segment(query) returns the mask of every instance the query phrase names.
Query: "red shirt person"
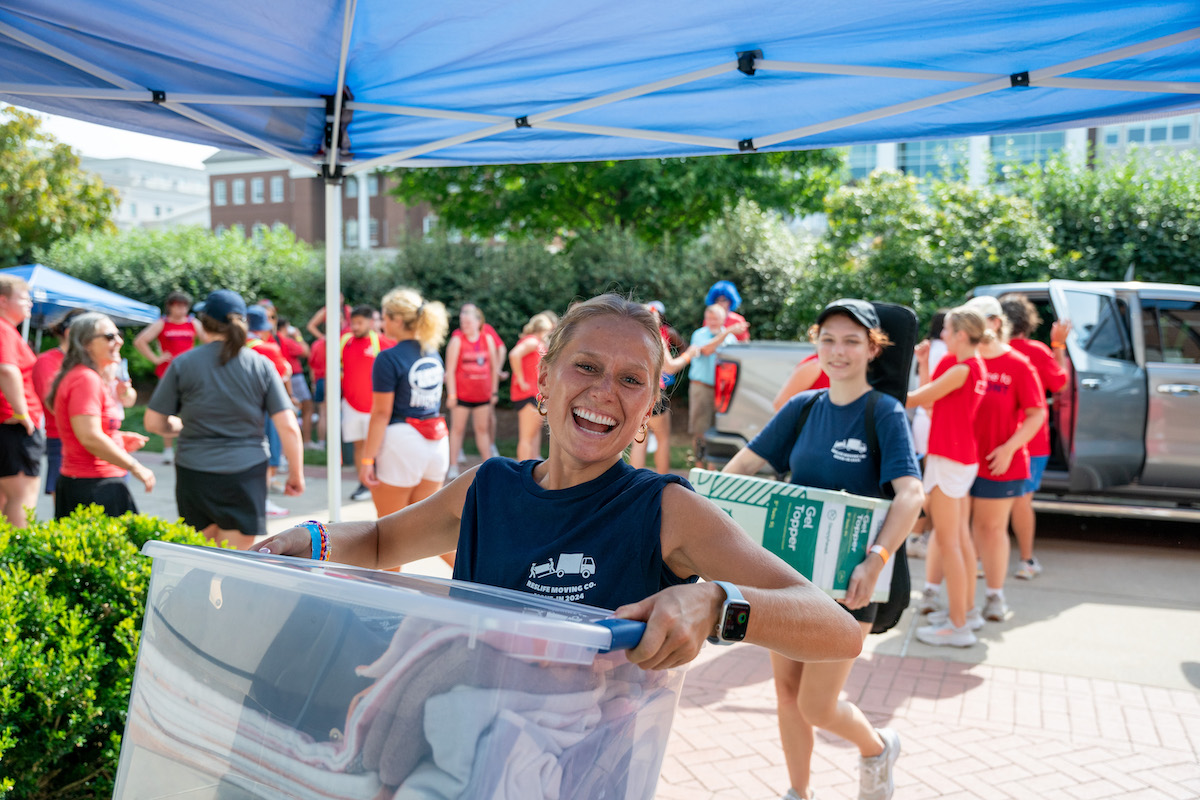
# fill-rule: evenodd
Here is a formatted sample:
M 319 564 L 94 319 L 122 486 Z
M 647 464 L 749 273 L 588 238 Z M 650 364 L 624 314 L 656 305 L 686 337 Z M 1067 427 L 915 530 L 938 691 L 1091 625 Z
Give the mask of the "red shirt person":
M 362 447 L 368 433 L 373 399 L 372 375 L 375 359 L 380 352 L 395 345 L 394 341 L 378 333 L 374 328 L 374 309 L 368 305 L 359 305 L 352 310 L 350 321 L 350 331 L 342 334 L 340 344 L 342 367 L 342 436 L 344 441 L 352 442 L 354 449 L 354 466 L 358 471 L 362 454 Z M 360 485 L 351 496 L 351 499 L 365 499 L 370 496 L 368 489 Z
M 20 278 L 9 275 L 0 275 L 0 494 L 3 498 L 3 514 L 14 527 L 21 528 L 26 526 L 25 507 L 36 506 L 42 456 L 45 452 L 45 439 L 39 428 L 42 421 L 42 406 L 33 386 L 32 373 L 36 358 L 18 328 L 30 314 L 32 305 L 28 284 Z
M 166 298 L 164 315 L 141 331 L 134 339 L 134 348 L 154 364 L 156 376 L 161 379 L 173 359 L 193 348 L 198 340 L 203 341 L 202 328 L 198 320 L 188 313 L 192 305 L 192 297 L 183 291 L 172 291 Z M 171 463 L 173 459 L 173 436 L 163 436 L 163 463 Z M 158 353 L 151 346 L 152 342 L 158 345 Z

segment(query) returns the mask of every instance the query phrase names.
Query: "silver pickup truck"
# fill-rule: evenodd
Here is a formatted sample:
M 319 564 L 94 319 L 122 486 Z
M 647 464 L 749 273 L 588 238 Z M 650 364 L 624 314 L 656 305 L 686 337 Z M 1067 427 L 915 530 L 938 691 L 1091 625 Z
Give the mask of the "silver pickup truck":
M 1148 516 L 1200 520 L 1200 286 L 1127 282 L 1055 281 L 981 286 L 973 292 L 998 296 L 1012 291 L 1026 294 L 1038 309 L 1044 324 L 1037 337 L 1047 342 L 1050 323 L 1068 318 L 1074 326 L 1066 344 L 1072 373 L 1066 387 L 1051 399 L 1052 454 L 1038 499 L 1040 507 L 1077 513 Z M 808 343 L 752 342 L 722 348 L 718 365 L 718 415 L 706 438 L 706 458 L 721 464 L 760 431 L 773 413 L 771 401 L 794 365 L 814 350 Z

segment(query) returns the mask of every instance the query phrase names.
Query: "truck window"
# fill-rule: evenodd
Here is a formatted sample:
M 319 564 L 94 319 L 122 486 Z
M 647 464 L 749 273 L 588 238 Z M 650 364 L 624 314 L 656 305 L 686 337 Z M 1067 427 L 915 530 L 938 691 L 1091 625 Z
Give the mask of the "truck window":
M 1065 295 L 1068 306 L 1066 317 L 1070 319 L 1082 347 L 1091 355 L 1102 358 L 1130 361 L 1134 361 L 1130 340 L 1121 310 L 1111 297 L 1087 292 L 1065 291 Z
M 1181 300 L 1165 300 L 1145 299 L 1143 303 L 1143 321 L 1146 357 L 1147 362 L 1156 362 L 1174 364 L 1200 364 L 1200 303 Z

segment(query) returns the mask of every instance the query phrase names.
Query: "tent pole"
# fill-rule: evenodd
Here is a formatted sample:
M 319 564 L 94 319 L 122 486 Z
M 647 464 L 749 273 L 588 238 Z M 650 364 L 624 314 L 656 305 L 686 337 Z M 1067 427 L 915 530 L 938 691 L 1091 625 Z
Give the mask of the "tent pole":
M 326 301 L 325 344 L 327 351 L 326 392 L 326 420 L 328 510 L 330 522 L 341 522 L 341 478 L 342 458 L 341 435 L 341 331 L 342 309 L 340 299 L 340 270 L 342 211 L 341 181 L 335 178 L 327 178 L 325 182 L 325 291 Z

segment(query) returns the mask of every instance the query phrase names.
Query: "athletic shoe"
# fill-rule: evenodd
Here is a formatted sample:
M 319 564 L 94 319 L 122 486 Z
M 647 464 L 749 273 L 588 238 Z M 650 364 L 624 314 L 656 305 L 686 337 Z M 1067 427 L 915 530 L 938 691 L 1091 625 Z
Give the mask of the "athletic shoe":
M 269 481 L 268 486 L 269 493 L 278 494 L 284 494 L 286 490 L 286 483 L 284 479 L 276 478 Z
M 796 793 L 794 789 L 789 788 L 781 800 L 805 800 L 801 796 Z M 807 800 L 816 800 L 815 792 Z
M 491 457 L 497 458 L 501 457 L 500 451 L 498 449 L 497 445 L 493 443 L 491 446 Z
M 457 464 L 452 464 L 449 468 L 447 475 L 447 481 L 451 481 L 457 478 L 461 473 L 459 468 Z
M 900 752 L 900 740 L 898 735 L 892 728 L 881 728 L 876 731 L 884 743 L 884 751 L 877 756 L 869 758 L 860 758 L 860 783 L 859 800 L 890 800 L 894 792 L 893 768 Z
M 278 505 L 269 499 L 266 499 L 266 516 L 273 518 L 277 518 L 286 516 L 290 513 L 289 510 Z
M 466 460 L 464 451 L 461 447 L 455 459 L 455 463 L 460 465 L 465 464 Z
M 935 612 L 941 609 L 940 594 L 940 590 L 936 588 L 930 588 L 924 590 L 917 606 L 918 613 L 925 614 Z
M 987 597 L 983 612 L 985 620 L 998 622 L 1003 621 L 1009 613 L 1009 609 L 1003 598 L 997 595 L 991 595 Z
M 929 538 L 929 533 L 921 533 L 923 534 L 911 533 L 907 539 L 907 544 L 906 551 L 911 558 L 924 559 L 926 556 Z
M 966 647 L 976 644 L 978 640 L 974 632 L 966 625 L 960 628 L 956 628 L 946 622 L 942 625 L 932 625 L 920 627 L 916 631 L 916 637 L 920 642 L 933 646 L 947 646 Z
M 1016 578 L 1027 580 L 1031 580 L 1037 576 L 1042 572 L 1042 567 L 1036 557 L 1030 559 L 1021 561 L 1018 569 L 1015 573 Z
M 966 627 L 973 631 L 977 631 L 984 627 L 985 621 L 979 609 L 977 608 L 971 608 L 966 615 Z M 944 626 L 949 624 L 949 618 L 947 609 L 930 613 L 927 619 L 931 626 Z
M 658 444 L 656 436 L 652 432 L 648 434 L 646 443 L 647 447 L 647 453 L 650 454 L 657 452 Z
M 311 441 L 304 444 L 304 449 L 312 451 L 320 451 L 325 449 L 324 445 L 325 444 Z
M 173 462 L 173 449 L 170 447 L 165 447 L 162 452 L 162 463 L 165 465 L 171 465 Z
M 350 496 L 350 500 L 355 501 L 367 500 L 371 498 L 371 494 L 369 489 L 360 483 Z

